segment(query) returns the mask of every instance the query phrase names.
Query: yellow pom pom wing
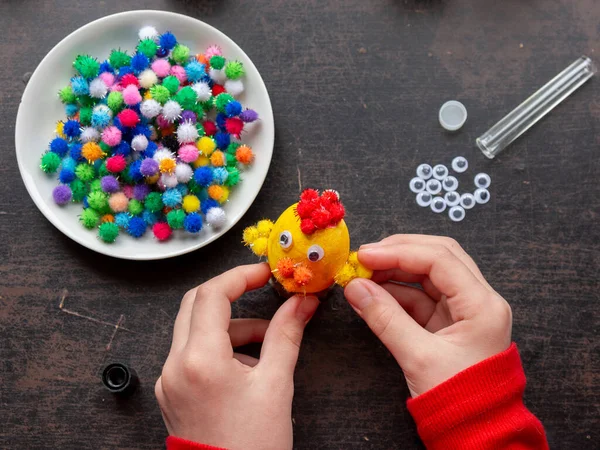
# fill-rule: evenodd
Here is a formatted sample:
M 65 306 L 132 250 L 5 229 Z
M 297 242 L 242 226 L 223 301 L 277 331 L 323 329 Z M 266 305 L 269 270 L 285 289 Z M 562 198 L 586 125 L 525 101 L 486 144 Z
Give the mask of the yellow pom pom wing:
M 357 252 L 351 252 L 346 263 L 344 265 L 336 274 L 334 279 L 336 283 L 342 287 L 344 287 L 351 281 L 356 278 L 363 278 L 370 279 L 373 274 L 372 270 L 367 268 L 359 262 Z
M 273 222 L 267 219 L 263 219 L 256 224 L 257 225 L 247 227 L 243 232 L 243 243 L 250 248 L 255 255 L 262 257 L 268 255 L 268 239 L 273 227 Z

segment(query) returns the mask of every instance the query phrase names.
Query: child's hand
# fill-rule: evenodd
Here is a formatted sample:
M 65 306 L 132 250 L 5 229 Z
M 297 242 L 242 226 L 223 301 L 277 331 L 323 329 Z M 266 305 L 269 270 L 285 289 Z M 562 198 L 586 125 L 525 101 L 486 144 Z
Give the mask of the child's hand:
M 359 261 L 375 272 L 372 280 L 356 279 L 346 287 L 345 294 L 349 302 L 393 355 L 403 370 L 411 395 L 415 397 L 436 386 L 467 368 L 508 348 L 511 342 L 512 316 L 510 306 L 485 280 L 475 263 L 453 239 L 443 237 L 412 235 L 394 235 L 378 243 L 360 247 Z M 421 283 L 423 290 L 390 282 Z
M 172 346 L 161 375 L 156 384 L 155 391 L 169 434 L 188 440 L 231 449 L 292 449 L 291 409 L 293 393 L 293 376 L 304 328 L 318 307 L 319 301 L 313 297 L 292 297 L 281 306 L 271 321 L 252 319 L 231 320 L 230 302 L 237 300 L 244 292 L 264 286 L 272 275 L 267 264 L 259 264 L 238 267 L 223 274 L 190 291 L 184 296 L 174 327 Z M 264 340 L 260 360 L 234 353 L 233 347 Z

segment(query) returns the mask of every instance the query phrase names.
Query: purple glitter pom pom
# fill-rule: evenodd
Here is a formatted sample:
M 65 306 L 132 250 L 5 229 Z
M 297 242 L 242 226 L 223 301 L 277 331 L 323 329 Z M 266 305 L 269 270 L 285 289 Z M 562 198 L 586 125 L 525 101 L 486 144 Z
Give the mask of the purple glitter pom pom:
M 139 184 L 134 186 L 133 191 L 133 195 L 136 200 L 143 201 L 150 192 L 150 188 L 151 187 L 146 184 Z
M 117 192 L 119 189 L 119 184 L 117 180 L 114 176 L 110 175 L 102 177 L 101 182 L 101 187 L 104 192 L 111 193 Z
M 159 167 L 158 162 L 151 158 L 145 158 L 142 162 L 140 167 L 140 171 L 142 175 L 147 176 L 153 176 L 157 174 L 159 169 Z
M 258 119 L 258 113 L 255 111 L 251 109 L 245 109 L 239 116 L 239 117 L 243 122 L 247 122 L 248 123 L 253 122 Z
M 68 185 L 60 185 L 55 187 L 53 191 L 53 197 L 55 202 L 59 205 L 64 205 L 71 201 L 72 196 L 72 192 Z
M 182 112 L 181 117 L 181 121 L 184 122 L 190 122 L 195 124 L 197 121 L 197 114 L 192 111 L 187 110 Z

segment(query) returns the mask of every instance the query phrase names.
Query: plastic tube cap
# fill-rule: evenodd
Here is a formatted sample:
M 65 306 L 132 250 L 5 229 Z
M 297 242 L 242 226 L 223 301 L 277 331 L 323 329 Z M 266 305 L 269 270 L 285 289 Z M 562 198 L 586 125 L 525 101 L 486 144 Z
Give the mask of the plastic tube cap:
M 467 110 L 463 104 L 455 100 L 451 100 L 442 105 L 439 112 L 439 122 L 444 129 L 451 131 L 455 131 L 461 128 L 467 120 Z

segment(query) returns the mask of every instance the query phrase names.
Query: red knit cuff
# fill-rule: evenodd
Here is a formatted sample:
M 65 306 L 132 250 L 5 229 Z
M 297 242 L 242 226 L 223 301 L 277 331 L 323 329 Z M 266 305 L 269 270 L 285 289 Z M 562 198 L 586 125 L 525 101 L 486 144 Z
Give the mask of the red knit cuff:
M 547 448 L 544 432 L 542 425 L 523 405 L 522 400 L 526 380 L 516 346 L 513 342 L 508 349 L 469 368 L 416 398 L 407 400 L 408 408 L 416 422 L 420 436 L 428 449 L 517 448 Z M 512 446 L 497 447 L 498 444 L 514 442 L 526 442 L 536 446 L 510 447 Z
M 220 447 L 216 447 L 204 444 L 197 443 L 187 440 L 172 436 L 168 436 L 166 440 L 166 446 L 167 450 L 228 450 Z

